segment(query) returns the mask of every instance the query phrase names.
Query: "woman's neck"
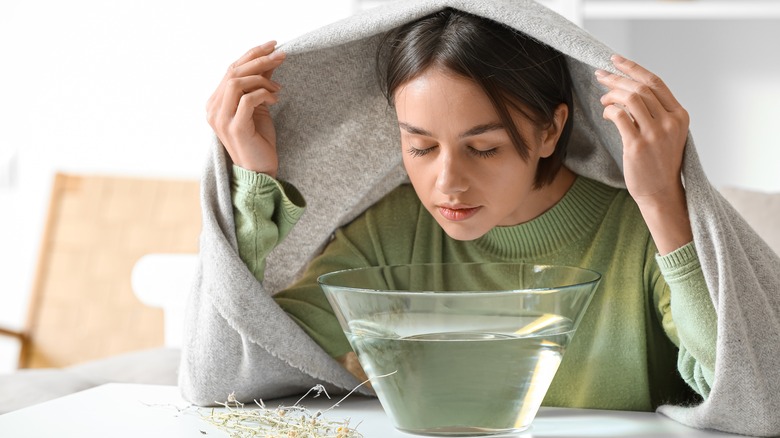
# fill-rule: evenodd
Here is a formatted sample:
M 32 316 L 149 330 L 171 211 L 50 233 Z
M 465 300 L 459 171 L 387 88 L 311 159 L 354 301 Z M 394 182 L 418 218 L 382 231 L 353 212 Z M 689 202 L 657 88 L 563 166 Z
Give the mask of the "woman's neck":
M 536 199 L 538 207 L 537 211 L 533 218 L 528 219 L 533 219 L 540 216 L 553 207 L 561 200 L 573 185 L 577 175 L 563 165 L 551 183 L 538 190 Z

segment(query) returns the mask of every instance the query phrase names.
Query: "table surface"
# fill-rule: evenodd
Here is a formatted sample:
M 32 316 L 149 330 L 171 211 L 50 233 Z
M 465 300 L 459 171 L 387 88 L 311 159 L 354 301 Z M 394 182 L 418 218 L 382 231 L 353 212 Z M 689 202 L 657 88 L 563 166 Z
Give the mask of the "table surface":
M 31 437 L 74 437 L 85 438 L 109 436 L 114 437 L 178 437 L 221 438 L 230 436 L 204 420 L 203 415 L 211 414 L 211 409 L 194 407 L 181 399 L 177 386 L 122 384 L 107 384 L 23 409 L 0 415 L 0 436 L 20 438 Z M 574 438 L 581 437 L 737 437 L 727 434 L 688 428 L 656 413 L 554 408 L 542 407 L 530 429 L 520 434 L 502 435 L 527 438 L 540 437 Z M 351 396 L 323 415 L 335 421 L 349 420 L 364 437 L 411 437 L 415 436 L 395 430 L 376 399 L 356 396 Z M 337 399 L 329 400 L 322 396 L 316 399 L 307 398 L 301 404 L 313 412 L 331 407 Z M 296 403 L 297 398 L 271 401 L 267 403 L 268 408 Z

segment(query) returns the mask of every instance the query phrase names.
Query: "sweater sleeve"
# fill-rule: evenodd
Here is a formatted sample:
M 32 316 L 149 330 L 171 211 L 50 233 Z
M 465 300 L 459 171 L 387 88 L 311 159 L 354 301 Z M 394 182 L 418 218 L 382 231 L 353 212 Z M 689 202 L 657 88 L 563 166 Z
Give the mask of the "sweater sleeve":
M 416 196 L 409 187 L 401 188 L 392 192 L 353 221 L 335 232 L 333 239 L 319 256 L 313 259 L 302 276 L 288 288 L 276 294 L 273 298 L 279 305 L 314 341 L 333 358 L 338 358 L 352 351 L 347 339 L 331 307 L 317 281 L 319 275 L 340 270 L 382 265 L 409 261 L 404 254 L 408 251 L 415 229 L 416 219 L 419 208 Z
M 267 256 L 286 236 L 304 212 L 305 202 L 302 196 L 295 187 L 285 182 L 276 180 L 267 175 L 253 172 L 234 165 L 233 169 L 232 190 L 231 189 L 239 256 L 259 281 L 263 281 Z
M 303 210 L 302 197 L 294 187 L 284 182 L 234 166 L 233 171 L 232 198 L 239 255 L 255 277 L 262 282 L 264 277 L 266 258 L 271 251 L 287 234 L 299 218 Z M 365 241 L 365 219 L 360 217 L 347 227 L 347 232 L 342 229 L 336 230 L 334 237 L 321 254 L 312 261 L 301 278 L 288 288 L 273 295 L 274 301 L 319 345 L 332 357 L 338 357 L 352 350 L 328 301 L 317 282 L 317 278 L 324 273 L 345 269 L 367 266 L 371 263 L 353 241 Z
M 408 190 L 394 192 L 345 226 L 335 231 L 333 238 L 320 255 L 312 260 L 301 277 L 287 288 L 273 295 L 273 299 L 298 326 L 334 359 L 352 351 L 332 308 L 316 280 L 319 276 L 329 272 L 381 264 L 385 261 L 382 256 L 383 248 L 376 240 L 378 224 L 389 218 L 396 219 L 398 214 L 408 215 L 415 213 L 408 204 L 411 198 Z M 266 175 L 256 173 L 234 166 L 232 191 L 236 233 L 240 257 L 258 280 L 262 282 L 265 268 L 265 257 L 289 231 L 300 216 L 303 202 L 299 193 L 291 185 L 277 181 Z M 415 223 L 409 219 L 391 221 L 395 223 Z
M 656 255 L 656 259 L 664 280 L 657 283 L 655 296 L 660 319 L 667 334 L 679 349 L 677 366 L 682 377 L 695 391 L 705 398 L 708 397 L 714 378 L 716 354 L 717 326 L 717 315 L 711 300 L 694 244 L 692 242 L 664 256 Z

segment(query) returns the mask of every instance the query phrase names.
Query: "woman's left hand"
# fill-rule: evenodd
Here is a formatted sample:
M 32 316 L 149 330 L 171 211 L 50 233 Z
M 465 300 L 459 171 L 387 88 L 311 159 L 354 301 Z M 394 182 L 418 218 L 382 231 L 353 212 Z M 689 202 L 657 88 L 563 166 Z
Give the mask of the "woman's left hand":
M 622 138 L 624 174 L 628 191 L 638 203 L 663 201 L 682 188 L 680 173 L 689 124 L 689 115 L 660 78 L 633 61 L 614 55 L 612 60 L 616 68 L 629 77 L 623 77 L 600 70 L 596 72 L 598 81 L 610 90 L 600 99 L 605 109 L 602 116 L 615 124 Z
M 689 127 L 689 115 L 660 78 L 636 63 L 614 54 L 612 60 L 616 68 L 628 76 L 624 77 L 600 70 L 596 71 L 597 80 L 609 90 L 600 99 L 605 108 L 602 116 L 615 124 L 622 138 L 624 176 L 627 188 L 641 210 L 660 252 L 664 254 L 678 248 L 692 240 L 681 176 L 682 161 Z

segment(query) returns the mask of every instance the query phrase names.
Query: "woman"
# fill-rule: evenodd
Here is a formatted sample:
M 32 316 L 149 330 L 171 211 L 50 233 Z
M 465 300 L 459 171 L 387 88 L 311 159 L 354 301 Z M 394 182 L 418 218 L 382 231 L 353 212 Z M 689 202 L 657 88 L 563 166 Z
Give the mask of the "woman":
M 566 57 L 512 29 L 470 14 L 447 9 L 395 29 L 380 46 L 379 58 L 384 77 L 385 93 L 395 111 L 404 166 L 414 189 L 402 185 L 343 228 L 293 285 L 275 295 L 274 300 L 318 345 L 354 375 L 361 376 L 360 369 L 316 281 L 318 274 L 351 267 L 418 262 L 481 261 L 529 261 L 587 267 L 603 273 L 603 281 L 544 401 L 549 405 L 639 410 L 652 410 L 664 403 L 692 402 L 690 388 L 706 399 L 715 380 L 715 356 L 718 318 L 698 259 L 680 173 L 688 131 L 688 115 L 661 81 L 636 63 L 614 56 L 614 67 L 626 76 L 596 70 L 597 81 L 607 89 L 601 98 L 603 117 L 616 126 L 622 141 L 625 191 L 577 174 L 563 164 L 574 121 L 574 101 Z M 233 202 L 238 252 L 257 280 L 264 281 L 266 257 L 303 213 L 303 198 L 294 187 L 275 179 L 279 168 L 274 127 L 268 107 L 279 102 L 281 85 L 272 79 L 273 71 L 285 62 L 285 55 L 269 43 L 252 50 L 234 64 L 209 102 L 209 121 L 233 161 Z M 277 362 L 246 353 L 266 341 L 238 327 L 234 348 L 245 353 L 223 373 L 212 359 L 197 367 L 185 359 L 184 394 L 200 385 L 245 392 L 241 396 L 251 398 L 294 381 Z M 216 312 L 209 313 L 207 305 L 194 306 L 203 319 L 220 315 L 233 327 L 250 318 L 215 302 Z M 296 367 L 314 377 L 317 363 Z M 194 345 L 189 354 L 205 351 L 209 343 Z

